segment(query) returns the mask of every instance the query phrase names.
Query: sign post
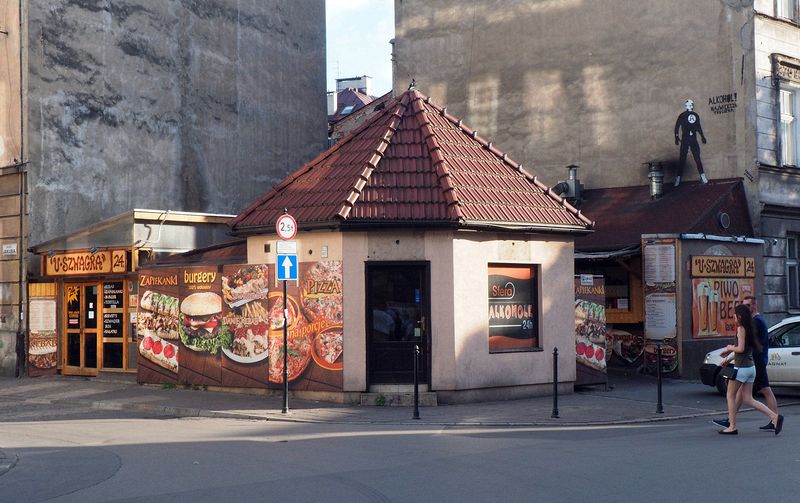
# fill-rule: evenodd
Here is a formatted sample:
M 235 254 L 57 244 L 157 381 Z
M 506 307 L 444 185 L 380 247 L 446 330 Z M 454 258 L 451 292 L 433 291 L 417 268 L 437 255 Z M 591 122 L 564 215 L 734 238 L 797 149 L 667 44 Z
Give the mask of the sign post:
M 276 229 L 278 236 L 284 241 L 284 246 L 279 246 L 276 263 L 277 279 L 283 281 L 283 313 L 284 317 L 283 330 L 284 345 L 283 358 L 283 404 L 282 413 L 288 413 L 289 409 L 288 398 L 288 329 L 287 280 L 298 280 L 298 260 L 295 243 L 291 241 L 297 234 L 297 224 L 294 218 L 284 208 L 284 214 L 279 217 L 276 223 Z M 280 251 L 285 251 L 295 249 L 294 254 L 281 254 Z

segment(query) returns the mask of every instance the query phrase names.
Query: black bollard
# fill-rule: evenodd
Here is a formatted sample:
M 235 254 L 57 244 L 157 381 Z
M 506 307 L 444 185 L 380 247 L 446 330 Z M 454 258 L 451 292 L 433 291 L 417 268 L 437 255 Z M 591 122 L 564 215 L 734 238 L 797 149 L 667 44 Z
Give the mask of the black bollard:
M 419 345 L 415 344 L 414 349 L 414 363 L 413 367 L 414 377 L 414 404 L 413 419 L 420 419 L 419 410 L 419 392 L 418 363 L 420 352 Z
M 656 348 L 657 360 L 657 404 L 656 413 L 664 413 L 662 399 L 662 360 L 661 345 L 662 344 L 658 343 Z
M 558 403 L 558 349 L 554 347 L 553 356 L 553 408 L 551 418 L 559 418 Z

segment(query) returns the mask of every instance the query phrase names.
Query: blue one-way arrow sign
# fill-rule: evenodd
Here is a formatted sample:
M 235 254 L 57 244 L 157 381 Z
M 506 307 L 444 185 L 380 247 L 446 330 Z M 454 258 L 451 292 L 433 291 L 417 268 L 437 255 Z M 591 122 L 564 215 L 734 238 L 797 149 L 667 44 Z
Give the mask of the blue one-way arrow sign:
M 295 254 L 277 254 L 277 280 L 298 280 L 298 256 Z

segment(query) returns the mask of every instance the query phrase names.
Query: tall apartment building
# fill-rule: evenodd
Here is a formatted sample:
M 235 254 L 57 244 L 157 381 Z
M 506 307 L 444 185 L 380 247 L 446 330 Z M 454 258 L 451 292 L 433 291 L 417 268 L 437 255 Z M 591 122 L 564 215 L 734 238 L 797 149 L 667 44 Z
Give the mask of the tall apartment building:
M 216 0 L 200 2 L 89 2 L 74 0 L 14 0 L 0 6 L 0 120 L 0 236 L 4 249 L 0 270 L 0 373 L 13 368 L 14 335 L 24 329 L 25 260 L 27 247 L 50 240 L 136 208 L 233 214 L 326 147 L 325 59 L 325 12 L 322 0 L 235 2 Z M 33 275 L 38 269 L 38 257 L 28 262 Z M 21 197 L 28 193 L 28 205 Z
M 681 180 L 699 184 L 698 158 L 708 179 L 741 179 L 755 235 L 763 239 L 763 285 L 756 286 L 764 310 L 772 322 L 800 309 L 800 69 L 800 6 L 797 0 L 673 0 L 637 0 L 532 2 L 523 0 L 480 0 L 466 4 L 453 0 L 399 0 L 395 2 L 394 85 L 399 90 L 414 78 L 418 88 L 500 146 L 551 186 L 565 177 L 567 165 L 580 165 L 580 179 L 587 189 L 648 185 L 648 165 L 656 162 L 667 168 L 665 182 L 671 186 L 679 168 L 682 150 L 687 159 Z M 692 100 L 694 116 L 684 115 L 686 100 Z M 686 142 L 679 136 L 691 129 L 697 136 Z M 697 134 L 696 119 L 704 137 Z

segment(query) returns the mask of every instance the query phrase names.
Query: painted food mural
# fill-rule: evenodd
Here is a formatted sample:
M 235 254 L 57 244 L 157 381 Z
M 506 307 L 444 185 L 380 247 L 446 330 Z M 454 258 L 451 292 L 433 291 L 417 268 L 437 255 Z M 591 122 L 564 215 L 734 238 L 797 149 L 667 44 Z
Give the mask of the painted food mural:
M 213 266 L 165 270 L 140 270 L 140 309 L 137 318 L 140 359 L 139 382 L 157 382 L 171 381 L 193 384 L 247 387 L 281 387 L 283 382 L 285 355 L 288 361 L 288 381 L 293 389 L 330 391 L 341 390 L 343 365 L 342 282 L 340 261 L 300 263 L 298 282 L 288 282 L 285 300 L 282 282 L 276 281 L 274 265 L 258 264 Z M 284 324 L 288 334 L 288 348 L 284 349 Z

